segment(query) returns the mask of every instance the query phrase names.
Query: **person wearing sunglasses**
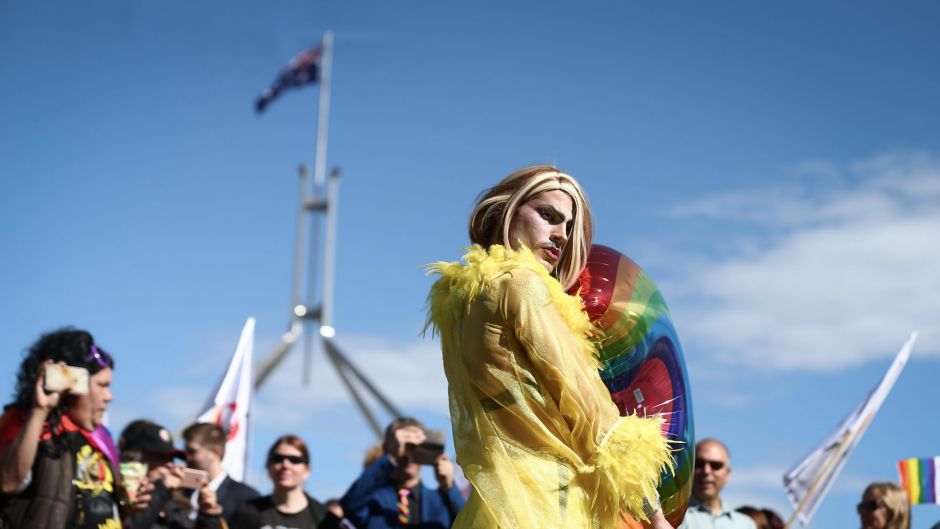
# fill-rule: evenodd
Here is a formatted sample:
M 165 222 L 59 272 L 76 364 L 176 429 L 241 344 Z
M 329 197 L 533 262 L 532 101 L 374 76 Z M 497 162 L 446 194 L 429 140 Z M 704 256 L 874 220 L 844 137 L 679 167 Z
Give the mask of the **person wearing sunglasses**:
M 98 345 L 90 333 L 72 328 L 64 328 L 41 336 L 26 352 L 18 370 L 14 400 L 6 407 L 0 422 L 0 527 L 14 527 L 20 529 L 73 529 L 122 528 L 121 515 L 117 491 L 119 480 L 119 455 L 110 434 L 103 425 L 103 417 L 112 398 L 111 388 L 114 359 Z
M 731 473 L 730 454 L 726 445 L 715 438 L 706 438 L 696 444 L 691 501 L 680 529 L 756 529 L 756 524 L 752 518 L 725 505 L 721 498 L 721 492 L 725 486 Z
M 861 529 L 910 529 L 911 522 L 910 503 L 906 492 L 892 482 L 876 482 L 871 484 L 865 489 L 861 502 L 855 507 L 860 518 Z
M 321 503 L 308 495 L 304 489 L 304 484 L 310 474 L 310 456 L 306 443 L 296 435 L 288 434 L 278 438 L 268 450 L 267 459 L 267 472 L 275 487 L 271 495 L 249 500 L 242 504 L 236 512 L 230 525 L 231 529 L 258 529 L 274 527 L 288 529 L 335 529 L 339 527 L 340 520 Z

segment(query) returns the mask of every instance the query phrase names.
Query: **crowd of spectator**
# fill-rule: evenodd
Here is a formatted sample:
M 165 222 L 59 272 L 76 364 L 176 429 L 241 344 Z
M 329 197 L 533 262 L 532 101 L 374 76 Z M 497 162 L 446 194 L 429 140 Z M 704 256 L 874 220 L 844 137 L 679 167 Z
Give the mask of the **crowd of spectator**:
M 195 423 L 182 430 L 182 449 L 178 449 L 167 427 L 142 418 L 129 423 L 114 441 L 102 422 L 112 397 L 110 389 L 116 361 L 85 330 L 63 329 L 44 335 L 28 349 L 20 366 L 13 399 L 0 418 L 0 529 L 365 529 L 407 527 L 442 529 L 451 526 L 464 501 L 454 482 L 454 466 L 443 453 L 424 463 L 433 467 L 437 483 L 427 487 L 420 479 L 421 463 L 412 460 L 412 450 L 424 442 L 425 428 L 417 419 L 398 419 L 388 426 L 382 446 L 369 455 L 364 471 L 341 499 L 322 503 L 305 492 L 305 484 L 311 473 L 309 448 L 298 435 L 280 436 L 267 451 L 266 468 L 273 490 L 266 496 L 227 475 L 223 466 L 227 433 L 217 424 Z
M 182 449 L 178 449 L 168 429 L 147 419 L 134 420 L 124 428 L 116 443 L 101 422 L 112 398 L 110 387 L 116 362 L 85 330 L 64 329 L 44 335 L 27 351 L 18 371 L 13 399 L 0 418 L 0 529 L 390 529 L 400 527 L 444 529 L 452 525 L 464 503 L 464 496 L 454 483 L 455 466 L 442 452 L 429 460 L 419 459 L 416 448 L 425 445 L 428 430 L 414 418 L 397 418 L 386 429 L 383 442 L 367 450 L 363 471 L 341 498 L 321 502 L 305 493 L 311 458 L 307 444 L 297 435 L 282 435 L 267 451 L 266 468 L 274 490 L 266 496 L 227 475 L 222 465 L 227 435 L 219 425 L 197 422 L 182 430 Z M 721 498 L 732 471 L 730 451 L 724 442 L 710 437 L 696 444 L 691 501 L 681 529 L 782 529 L 785 524 L 779 515 L 770 509 L 743 505 L 733 510 Z M 906 493 L 893 483 L 871 483 L 857 506 L 861 529 L 910 529 L 910 506 Z M 432 467 L 436 483 L 423 483 L 421 477 L 421 464 Z M 79 368 L 78 373 L 64 371 L 66 367 Z

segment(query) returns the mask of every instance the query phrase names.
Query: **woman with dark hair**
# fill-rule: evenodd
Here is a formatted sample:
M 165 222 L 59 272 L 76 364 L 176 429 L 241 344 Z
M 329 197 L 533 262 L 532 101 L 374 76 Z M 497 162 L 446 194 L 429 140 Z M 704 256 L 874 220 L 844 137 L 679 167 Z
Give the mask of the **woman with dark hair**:
M 591 247 L 593 222 L 586 196 L 576 180 L 553 166 L 537 165 L 518 170 L 482 194 L 468 221 L 472 245 L 462 263 L 437 263 L 429 269 L 441 276 L 429 292 L 430 322 L 441 337 L 457 460 L 472 485 L 471 495 L 452 527 L 458 528 L 542 529 L 547 528 L 614 528 L 625 513 L 659 528 L 670 527 L 658 506 L 657 486 L 662 472 L 671 462 L 668 441 L 661 435 L 661 418 L 621 417 L 597 371 L 600 366 L 592 327 L 579 296 L 567 293 L 577 285 Z
M 73 528 L 82 529 L 121 528 L 116 488 L 119 477 L 117 450 L 108 431 L 101 424 L 112 396 L 110 389 L 114 359 L 96 344 L 91 334 L 82 330 L 66 328 L 43 335 L 26 353 L 19 369 L 14 401 L 6 407 L 0 422 L 0 527 L 56 529 Z M 49 391 L 45 389 L 46 372 L 66 366 L 84 368 L 89 374 L 88 389 Z
M 752 519 L 757 529 L 772 529 L 769 521 L 764 511 L 755 507 L 746 505 L 737 508 L 736 511 L 746 515 Z
M 761 511 L 767 520 L 769 529 L 784 529 L 785 524 L 781 516 L 774 511 L 767 508 L 761 509 Z
M 250 500 L 244 503 L 235 514 L 231 525 L 231 529 L 260 529 L 266 527 L 282 527 L 286 529 L 331 529 L 339 527 L 339 519 L 321 503 L 306 494 L 304 484 L 310 473 L 310 456 L 306 443 L 296 435 L 288 434 L 277 439 L 267 452 L 267 468 L 269 476 L 275 486 L 272 495 Z

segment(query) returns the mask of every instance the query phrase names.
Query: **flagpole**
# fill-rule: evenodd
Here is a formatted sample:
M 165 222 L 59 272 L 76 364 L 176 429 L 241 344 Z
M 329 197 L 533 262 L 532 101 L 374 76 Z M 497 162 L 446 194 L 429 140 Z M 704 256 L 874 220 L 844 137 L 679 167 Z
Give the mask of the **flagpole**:
M 333 33 L 327 30 L 323 36 L 319 77 L 320 85 L 314 168 L 314 175 L 313 198 L 317 199 L 318 191 L 325 183 L 325 174 L 329 119 Z M 305 335 L 303 353 L 302 379 L 305 387 L 310 383 L 313 346 L 313 338 L 308 326 L 308 331 Z M 311 259 L 310 263 L 308 287 L 308 299 L 313 300 L 316 281 L 316 262 Z M 314 216 L 312 220 L 314 228 L 311 233 L 310 246 L 313 252 L 317 245 L 317 234 L 319 230 L 318 216 Z M 321 321 L 322 326 L 323 301 L 320 305 Z M 327 201 L 327 210 L 331 209 Z
M 325 185 L 326 158 L 329 116 L 333 35 L 331 31 L 326 31 L 323 36 L 322 47 L 322 55 L 317 132 L 316 143 L 316 153 L 314 173 L 314 184 L 318 187 Z
M 859 431 L 864 431 L 870 418 L 860 430 L 847 433 L 840 442 L 836 450 L 819 473 L 816 479 L 804 496 L 785 524 L 783 529 L 789 529 L 796 519 L 800 512 L 804 509 L 806 504 L 827 474 L 830 468 L 839 458 L 844 448 L 849 445 L 849 440 Z

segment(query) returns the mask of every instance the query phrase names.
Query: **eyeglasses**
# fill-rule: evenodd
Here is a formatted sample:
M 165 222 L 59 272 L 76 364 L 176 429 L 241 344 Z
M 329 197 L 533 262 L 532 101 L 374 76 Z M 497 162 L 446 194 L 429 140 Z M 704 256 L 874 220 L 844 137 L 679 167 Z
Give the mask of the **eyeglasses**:
M 113 365 L 113 359 L 106 351 L 93 344 L 88 355 L 86 356 L 85 361 L 89 363 L 93 361 L 98 364 L 101 368 L 112 367 Z
M 707 466 L 711 468 L 711 470 L 716 471 L 722 470 L 726 464 L 725 462 L 719 461 L 708 460 L 697 458 L 695 462 L 694 466 L 696 470 L 703 470 Z
M 308 463 L 306 458 L 302 456 L 281 454 L 271 454 L 268 459 L 268 465 L 279 464 L 283 464 L 286 460 L 295 465 L 306 464 Z
M 871 513 L 880 508 L 885 506 L 881 501 L 875 500 L 870 500 L 858 503 L 856 507 L 858 512 L 860 513 L 864 512 Z

